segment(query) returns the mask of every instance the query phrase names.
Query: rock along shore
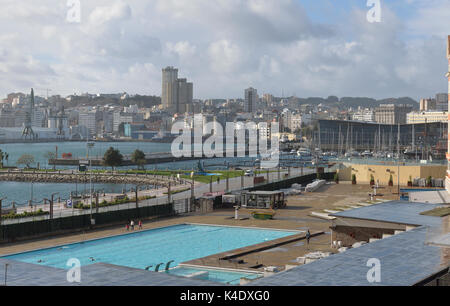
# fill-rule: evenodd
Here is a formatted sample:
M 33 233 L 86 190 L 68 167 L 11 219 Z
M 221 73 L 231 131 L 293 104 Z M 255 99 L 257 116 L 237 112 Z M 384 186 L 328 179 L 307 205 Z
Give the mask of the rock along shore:
M 91 175 L 87 173 L 80 174 L 60 173 L 42 173 L 34 172 L 36 173 L 18 172 L 10 172 L 8 173 L 0 173 L 0 181 L 30 182 L 45 183 L 87 183 L 91 180 Z M 170 181 L 172 186 L 182 183 L 179 179 L 171 178 L 164 176 L 136 175 L 134 174 L 92 174 L 92 183 L 99 183 L 124 184 L 144 185 L 167 186 Z

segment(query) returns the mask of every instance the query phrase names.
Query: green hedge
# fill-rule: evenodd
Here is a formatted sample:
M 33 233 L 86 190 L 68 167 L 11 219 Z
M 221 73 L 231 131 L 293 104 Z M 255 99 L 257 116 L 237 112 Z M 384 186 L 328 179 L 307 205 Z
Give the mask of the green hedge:
M 37 210 L 39 211 L 33 212 L 26 212 L 19 214 L 11 212 L 11 213 L 4 215 L 2 215 L 2 219 L 17 219 L 31 217 L 38 216 L 47 215 L 50 213 L 46 211 L 44 211 L 41 209 Z

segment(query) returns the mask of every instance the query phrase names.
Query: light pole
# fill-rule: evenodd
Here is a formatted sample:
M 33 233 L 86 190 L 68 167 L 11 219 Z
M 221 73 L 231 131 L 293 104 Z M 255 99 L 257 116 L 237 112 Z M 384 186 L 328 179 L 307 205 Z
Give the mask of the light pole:
M 5 264 L 5 271 L 4 282 L 4 286 L 8 285 L 7 284 L 7 271 L 9 264 Z
M 50 199 L 45 199 L 50 201 L 50 206 L 49 211 L 50 215 L 50 219 L 53 219 L 53 212 L 54 200 L 54 196 L 60 193 L 58 192 L 54 193 L 51 194 L 51 199 L 49 200 Z
M 136 184 L 135 189 L 135 199 L 136 209 L 140 208 L 139 207 L 138 190 L 139 186 L 140 185 Z
M 92 192 L 92 161 L 89 156 L 90 150 L 95 144 L 92 142 L 87 142 L 87 155 L 89 163 L 90 181 L 90 215 L 91 225 L 92 225 L 94 221 L 93 222 L 92 215 L 93 215 L 92 210 L 93 195 Z
M 31 181 L 31 190 L 30 199 L 29 206 L 32 207 L 33 205 L 33 187 L 34 183 L 35 182 Z
M 398 180 L 398 192 L 399 200 L 401 199 L 400 190 L 400 157 L 399 155 L 398 162 L 398 172 L 397 174 L 398 178 L 397 182 Z
M 2 201 L 8 198 L 4 197 L 1 197 L 3 198 L 0 198 L 0 238 L 4 237 L 3 236 L 2 221 Z
M 399 201 L 401 199 L 400 190 L 400 122 L 398 125 L 397 148 L 397 156 L 398 154 L 397 163 L 398 170 L 397 174 L 398 190 Z M 426 122 L 425 125 L 426 127 Z

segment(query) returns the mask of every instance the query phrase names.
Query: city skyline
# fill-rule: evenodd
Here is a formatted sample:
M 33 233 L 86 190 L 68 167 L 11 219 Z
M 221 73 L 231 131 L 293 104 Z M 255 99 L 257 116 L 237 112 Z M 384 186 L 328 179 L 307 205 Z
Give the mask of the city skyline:
M 446 15 L 450 10 L 450 4 L 444 0 L 422 1 L 403 0 L 394 2 L 382 1 L 382 16 L 380 24 L 366 21 L 367 10 L 366 1 L 349 0 L 336 4 L 331 1 L 249 1 L 217 2 L 214 6 L 208 1 L 181 2 L 177 1 L 81 1 L 81 13 L 80 24 L 66 21 L 67 9 L 66 3 L 47 0 L 38 3 L 6 1 L 2 12 L 0 40 L 1 97 L 12 91 L 28 92 L 29 88 L 51 88 L 53 94 L 67 95 L 76 92 L 125 92 L 147 95 L 161 95 L 161 69 L 167 66 L 176 66 L 196 84 L 194 99 L 241 97 L 243 88 L 253 87 L 262 93 L 290 96 L 359 96 L 381 98 L 409 96 L 417 100 L 446 90 L 444 47 Z

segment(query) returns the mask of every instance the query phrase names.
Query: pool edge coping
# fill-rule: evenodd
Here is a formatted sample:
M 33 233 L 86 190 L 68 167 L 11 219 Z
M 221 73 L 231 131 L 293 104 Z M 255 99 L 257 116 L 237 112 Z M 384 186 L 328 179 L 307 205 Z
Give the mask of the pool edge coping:
M 264 273 L 265 272 L 258 271 L 254 271 L 242 269 L 225 268 L 221 267 L 207 266 L 196 265 L 192 264 L 188 264 L 180 263 L 178 266 L 168 270 L 173 270 L 179 268 L 191 268 L 196 269 L 215 270 L 231 272 L 238 272 L 250 274 L 254 274 L 263 275 Z M 165 271 L 160 271 L 163 272 Z

